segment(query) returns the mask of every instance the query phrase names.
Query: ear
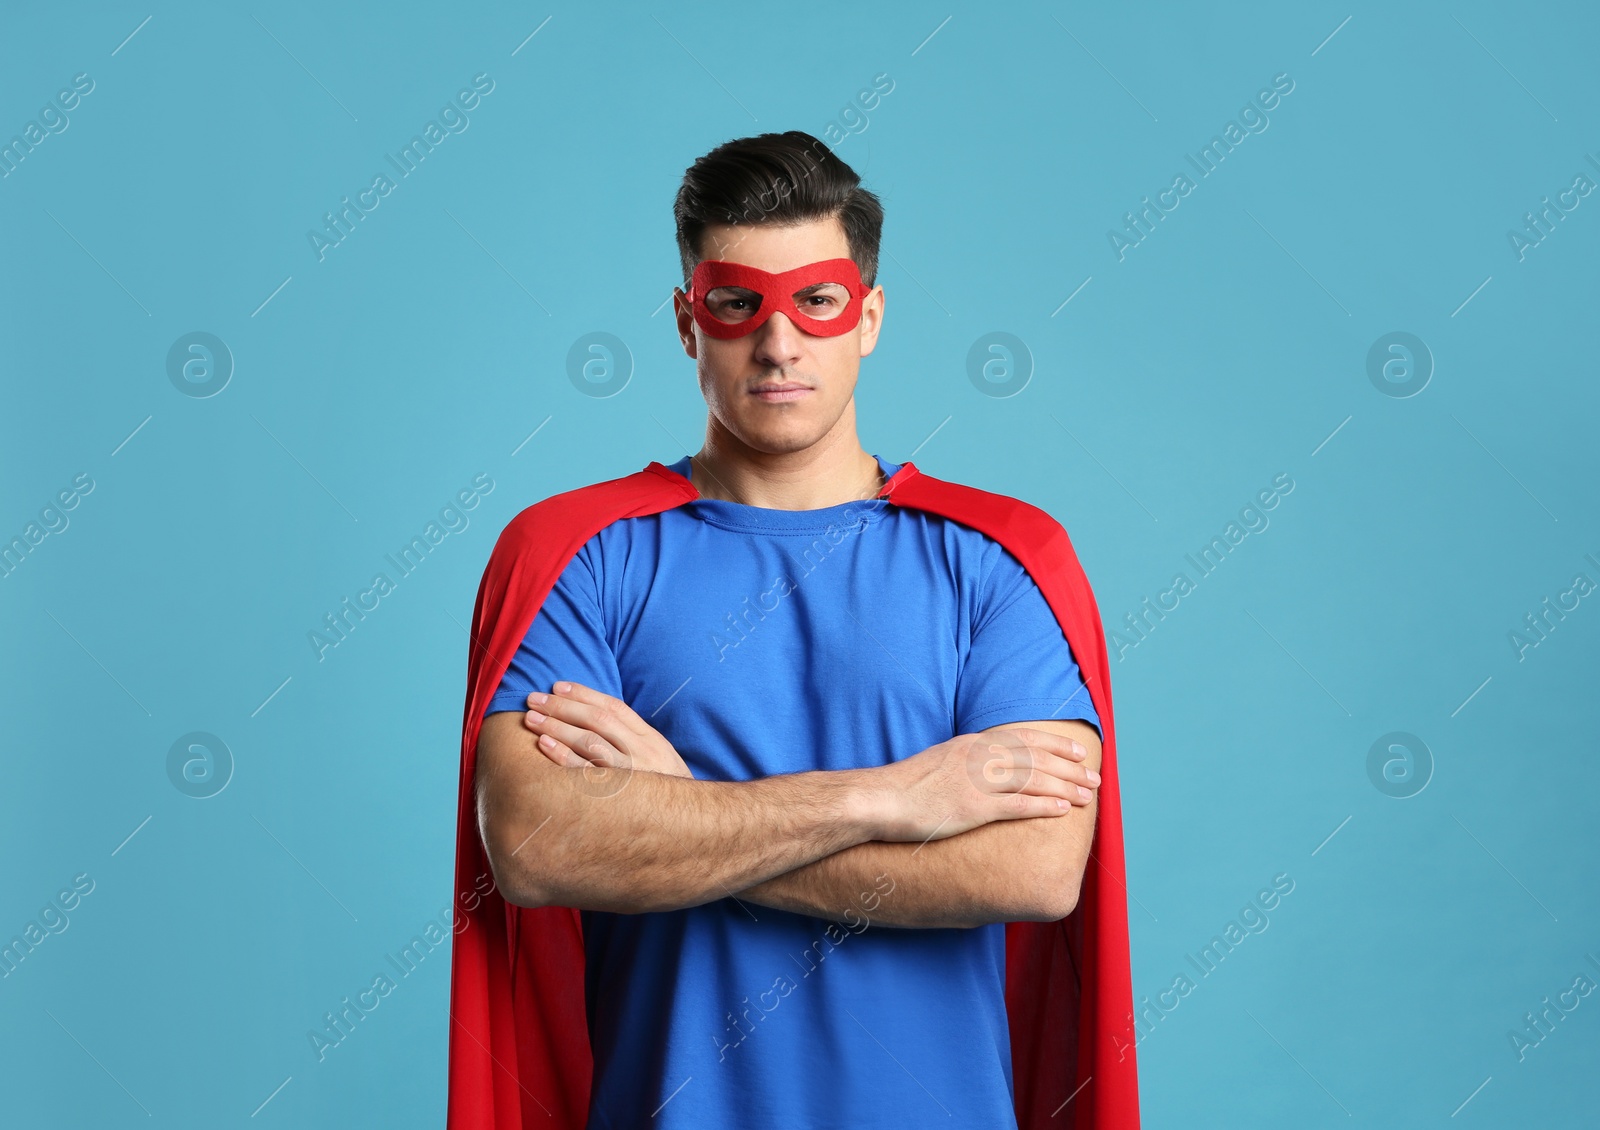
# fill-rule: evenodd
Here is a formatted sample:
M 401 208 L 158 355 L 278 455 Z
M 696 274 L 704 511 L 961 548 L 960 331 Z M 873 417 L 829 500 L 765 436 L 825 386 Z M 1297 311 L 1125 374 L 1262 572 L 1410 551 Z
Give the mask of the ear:
M 882 284 L 875 286 L 862 301 L 862 310 L 859 330 L 861 347 L 860 356 L 865 357 L 872 353 L 882 327 L 885 299 Z
M 691 305 L 685 292 L 680 287 L 674 286 L 672 293 L 676 325 L 681 345 L 689 358 L 698 359 L 698 344 Z

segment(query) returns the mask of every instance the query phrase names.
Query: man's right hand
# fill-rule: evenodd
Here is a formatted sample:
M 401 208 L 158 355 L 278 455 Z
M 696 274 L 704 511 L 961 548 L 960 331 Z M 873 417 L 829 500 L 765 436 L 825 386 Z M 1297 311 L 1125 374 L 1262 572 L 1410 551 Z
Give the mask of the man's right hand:
M 1012 729 L 960 735 L 901 760 L 870 771 L 883 776 L 887 791 L 879 808 L 885 815 L 878 839 L 897 843 L 948 838 L 993 821 L 1064 815 L 1072 806 L 1089 804 L 1100 779 L 1081 763 L 1087 754 L 1082 745 L 1066 736 L 1023 725 Z

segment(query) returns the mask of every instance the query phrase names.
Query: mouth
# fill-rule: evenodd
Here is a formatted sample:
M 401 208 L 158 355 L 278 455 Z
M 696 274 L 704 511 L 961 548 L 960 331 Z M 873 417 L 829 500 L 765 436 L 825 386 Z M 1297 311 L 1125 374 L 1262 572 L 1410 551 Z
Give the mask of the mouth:
M 800 399 L 814 390 L 809 386 L 796 382 L 776 382 L 762 385 L 751 390 L 752 394 L 767 402 L 782 402 Z

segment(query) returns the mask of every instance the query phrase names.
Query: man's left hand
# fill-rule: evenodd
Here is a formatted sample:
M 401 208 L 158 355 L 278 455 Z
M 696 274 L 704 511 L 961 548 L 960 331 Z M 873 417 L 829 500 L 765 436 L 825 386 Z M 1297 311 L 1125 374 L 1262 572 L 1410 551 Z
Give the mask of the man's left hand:
M 687 777 L 693 776 L 673 745 L 623 701 L 578 683 L 556 682 L 550 694 L 533 693 L 528 696 L 529 711 L 524 715 L 523 725 L 538 736 L 538 750 L 556 764 L 569 767 L 600 766 L 633 769 Z

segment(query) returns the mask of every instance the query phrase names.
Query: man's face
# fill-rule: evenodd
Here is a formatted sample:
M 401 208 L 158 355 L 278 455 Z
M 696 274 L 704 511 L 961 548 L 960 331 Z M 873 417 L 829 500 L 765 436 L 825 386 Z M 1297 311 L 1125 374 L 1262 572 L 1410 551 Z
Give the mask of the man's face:
M 701 331 L 682 288 L 673 288 L 677 325 L 687 355 L 696 359 L 700 386 L 709 410 L 725 429 L 751 449 L 774 454 L 801 451 L 816 444 L 842 425 L 853 429 L 855 418 L 843 419 L 851 404 L 861 358 L 873 352 L 880 327 L 884 302 L 882 286 L 875 286 L 864 299 L 854 299 L 837 286 L 831 290 L 861 304 L 861 319 L 853 329 L 833 337 L 807 334 L 782 312 L 773 312 L 762 325 L 741 337 L 719 339 Z M 831 217 L 789 227 L 770 224 L 708 226 L 701 239 L 701 257 L 749 265 L 776 274 L 819 261 L 849 257 L 848 244 L 840 221 Z M 715 291 L 705 297 L 712 308 L 731 302 L 739 306 L 739 295 Z

